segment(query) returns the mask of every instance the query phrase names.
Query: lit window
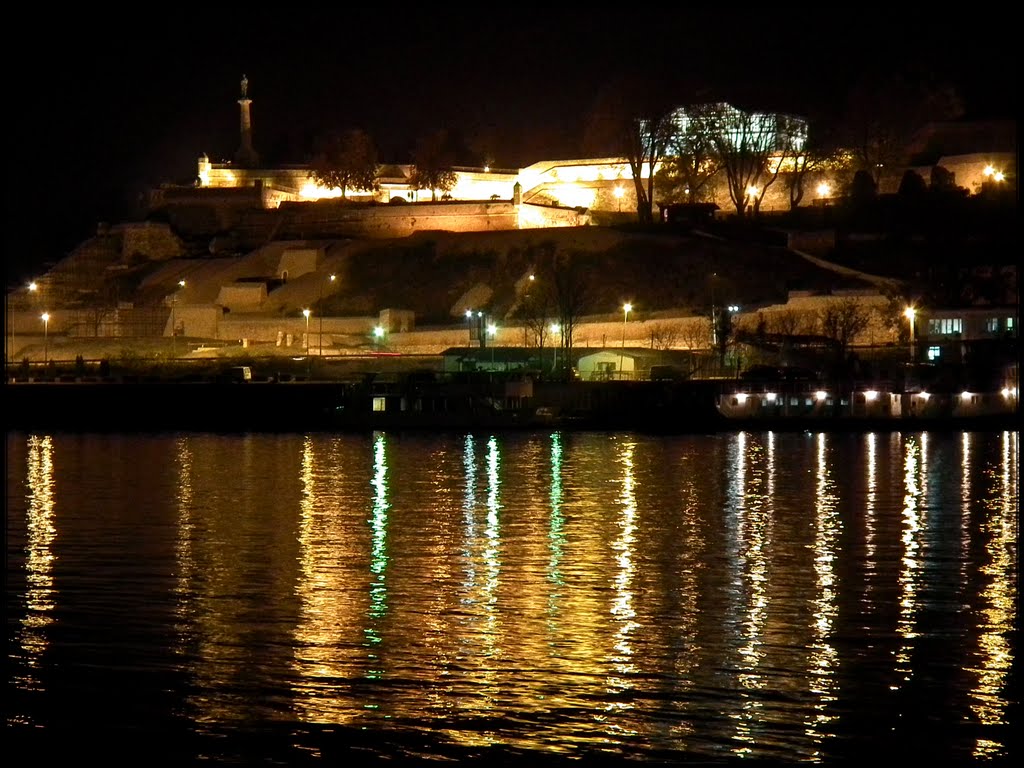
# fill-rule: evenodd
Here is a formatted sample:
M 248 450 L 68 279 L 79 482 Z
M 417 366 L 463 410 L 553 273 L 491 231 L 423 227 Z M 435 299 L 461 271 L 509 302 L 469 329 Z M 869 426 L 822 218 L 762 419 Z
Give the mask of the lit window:
M 1009 316 L 1006 320 L 1006 326 L 1007 330 L 1012 330 L 1014 327 L 1014 318 Z
M 927 356 L 930 361 L 934 361 L 940 358 L 941 354 L 941 348 L 938 346 L 930 346 L 927 351 Z
M 987 332 L 992 333 L 997 333 L 999 330 L 999 318 L 987 318 L 985 327 Z
M 962 319 L 958 318 L 933 318 L 929 320 L 929 335 L 950 335 L 962 333 Z
M 374 397 L 372 401 L 372 410 L 375 412 L 382 412 L 386 410 L 386 398 L 381 396 L 382 397 Z

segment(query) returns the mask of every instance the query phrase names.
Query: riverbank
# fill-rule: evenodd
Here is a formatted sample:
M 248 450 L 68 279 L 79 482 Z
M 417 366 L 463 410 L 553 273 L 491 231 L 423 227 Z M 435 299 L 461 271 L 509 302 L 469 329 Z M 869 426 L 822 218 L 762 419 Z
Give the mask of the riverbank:
M 720 400 L 732 386 L 723 381 L 649 382 L 528 382 L 496 382 L 486 375 L 440 379 L 428 377 L 389 381 L 248 381 L 224 378 L 199 381 L 147 379 L 96 381 L 7 382 L 4 393 L 7 431 L 40 429 L 77 432 L 132 431 L 155 432 L 171 431 L 258 432 L 413 430 L 447 431 L 540 429 L 633 431 L 666 434 L 687 434 L 738 431 L 851 431 L 1017 429 L 1017 400 L 1007 400 L 1003 409 L 977 413 L 946 411 L 897 415 L 859 414 L 844 410 L 772 417 L 723 415 Z

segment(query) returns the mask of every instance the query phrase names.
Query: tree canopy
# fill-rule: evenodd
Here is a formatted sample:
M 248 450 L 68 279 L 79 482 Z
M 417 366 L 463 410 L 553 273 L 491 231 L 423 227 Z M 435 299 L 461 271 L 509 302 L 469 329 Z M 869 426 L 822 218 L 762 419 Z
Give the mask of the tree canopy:
M 441 129 L 420 139 L 417 143 L 413 158 L 414 169 L 409 181 L 416 189 L 427 189 L 431 190 L 432 200 L 436 201 L 438 192 L 445 194 L 453 189 L 459 178 L 452 168 L 455 155 L 450 143 L 450 137 L 447 130 Z
M 378 187 L 377 177 L 378 173 L 377 150 L 370 136 L 361 129 L 350 129 L 341 133 L 332 132 L 319 139 L 310 169 L 309 176 L 322 186 L 332 189 L 340 189 L 344 200 L 348 190 L 363 191 L 375 191 Z

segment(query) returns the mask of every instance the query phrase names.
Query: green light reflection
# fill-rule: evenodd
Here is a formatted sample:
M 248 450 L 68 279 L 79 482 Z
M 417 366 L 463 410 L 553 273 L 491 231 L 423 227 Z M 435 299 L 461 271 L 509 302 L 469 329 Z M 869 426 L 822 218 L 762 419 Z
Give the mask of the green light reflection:
M 566 542 L 566 536 L 564 531 L 565 519 L 561 510 L 562 500 L 562 454 L 561 433 L 555 432 L 550 435 L 550 469 L 551 475 L 549 497 L 550 512 L 548 536 L 550 553 L 548 576 L 549 581 L 558 588 L 564 587 L 564 575 L 560 569 Z M 553 589 L 549 594 L 549 611 L 554 614 L 559 595 L 558 589 Z

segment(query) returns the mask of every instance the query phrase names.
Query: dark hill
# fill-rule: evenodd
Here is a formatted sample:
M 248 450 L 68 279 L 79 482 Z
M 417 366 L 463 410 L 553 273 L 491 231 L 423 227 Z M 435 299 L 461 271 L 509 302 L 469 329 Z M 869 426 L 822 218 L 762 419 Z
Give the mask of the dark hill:
M 344 286 L 322 309 L 333 314 L 361 314 L 387 307 L 412 309 L 421 323 L 448 323 L 460 313 L 459 301 L 476 286 L 485 285 L 493 292 L 488 304 L 493 316 L 503 316 L 515 307 L 518 283 L 542 266 L 547 250 L 568 254 L 581 268 L 588 313 L 617 312 L 623 301 L 631 301 L 650 311 L 707 307 L 713 302 L 752 305 L 785 303 L 789 290 L 820 292 L 868 288 L 867 283 L 815 265 L 785 248 L 717 239 L 695 234 L 631 234 L 592 226 L 581 230 L 569 229 L 491 233 L 422 233 L 402 240 L 357 242 L 335 248 L 329 257 Z

